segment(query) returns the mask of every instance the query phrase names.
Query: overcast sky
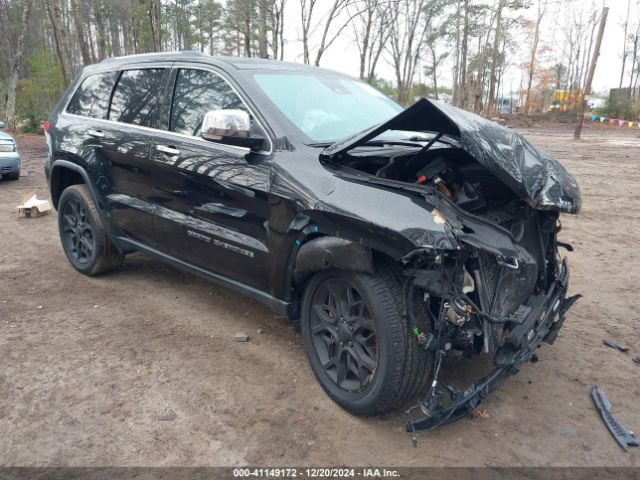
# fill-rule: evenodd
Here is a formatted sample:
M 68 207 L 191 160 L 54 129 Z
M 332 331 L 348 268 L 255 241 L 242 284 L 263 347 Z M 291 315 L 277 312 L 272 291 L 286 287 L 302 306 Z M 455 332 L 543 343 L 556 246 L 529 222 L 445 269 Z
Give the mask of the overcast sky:
M 607 91 L 618 86 L 622 62 L 623 40 L 624 35 L 623 28 L 628 0 L 548 0 L 549 6 L 541 27 L 541 47 L 548 46 L 550 51 L 541 56 L 541 61 L 551 62 L 554 57 L 559 59 L 563 36 L 559 28 L 567 22 L 567 16 L 582 15 L 586 18 L 592 11 L 597 11 L 599 16 L 603 6 L 608 6 L 610 10 L 605 30 L 601 52 L 595 74 L 593 85 L 593 92 Z M 321 66 L 357 76 L 359 67 L 358 51 L 354 42 L 352 30 L 348 27 L 341 36 L 323 56 Z M 285 60 L 302 62 L 302 47 L 301 42 L 294 40 L 300 38 L 300 21 L 299 0 L 288 0 L 285 31 L 288 42 L 285 48 Z M 522 71 L 519 65 L 527 61 L 530 46 L 525 32 L 521 32 L 519 44 L 523 45 L 513 54 L 504 82 L 504 91 L 508 93 L 511 84 L 514 90 L 518 88 Z M 393 71 L 385 61 L 381 61 L 377 74 L 389 80 L 394 80 Z M 447 63 L 439 75 L 441 84 L 451 85 L 451 64 Z M 631 21 L 637 23 L 639 16 L 637 6 L 638 0 L 631 0 L 632 8 Z M 536 5 L 539 0 L 535 0 L 532 8 L 524 12 L 525 18 L 533 19 L 537 12 Z M 323 0 L 319 6 L 328 8 L 329 1 Z

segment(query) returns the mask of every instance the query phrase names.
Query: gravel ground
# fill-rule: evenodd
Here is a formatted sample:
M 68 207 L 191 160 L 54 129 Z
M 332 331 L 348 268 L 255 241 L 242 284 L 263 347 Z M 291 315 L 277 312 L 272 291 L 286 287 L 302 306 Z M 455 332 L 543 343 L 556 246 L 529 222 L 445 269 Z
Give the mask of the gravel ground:
M 640 448 L 624 453 L 605 428 L 592 403 L 589 391 L 594 384 L 606 390 L 618 419 L 630 428 L 640 429 L 640 367 L 631 361 L 632 355 L 640 355 L 640 324 L 636 288 L 640 281 L 640 197 L 639 134 L 634 131 L 587 128 L 582 141 L 573 141 L 567 126 L 524 131 L 530 139 L 563 161 L 579 180 L 584 196 L 584 209 L 578 217 L 564 216 L 561 239 L 573 244 L 571 292 L 586 295 L 571 311 L 556 345 L 541 347 L 539 363 L 528 365 L 483 404 L 483 415 L 469 418 L 420 437 L 416 450 L 403 430 L 403 413 L 373 418 L 352 417 L 332 403 L 317 384 L 305 359 L 298 330 L 254 301 L 139 254 L 130 255 L 122 269 L 105 277 L 87 278 L 75 272 L 65 258 L 58 239 L 55 212 L 37 219 L 19 219 L 14 209 L 23 193 L 32 190 L 48 197 L 43 170 L 45 147 L 42 136 L 17 135 L 24 158 L 23 177 L 17 182 L 0 181 L 0 238 L 3 246 L 0 273 L 0 464 L 31 466 L 150 466 L 253 465 L 530 466 L 639 465 Z M 628 355 L 603 346 L 602 339 L 611 339 L 632 347 Z M 233 340 L 238 331 L 249 333 L 249 341 L 242 343 Z

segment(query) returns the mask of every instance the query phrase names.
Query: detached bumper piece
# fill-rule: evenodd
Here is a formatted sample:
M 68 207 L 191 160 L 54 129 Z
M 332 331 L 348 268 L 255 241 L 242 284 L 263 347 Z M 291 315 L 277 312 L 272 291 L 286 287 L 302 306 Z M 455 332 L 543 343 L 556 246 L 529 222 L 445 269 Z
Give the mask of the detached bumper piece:
M 611 404 L 604 392 L 596 386 L 592 386 L 592 398 L 603 420 L 615 439 L 626 452 L 630 446 L 640 446 L 640 439 L 633 432 L 622 425 L 611 415 Z
M 412 409 L 420 410 L 423 415 L 419 418 L 410 418 L 406 423 L 406 432 L 428 432 L 440 426 L 448 424 L 471 414 L 476 407 L 494 390 L 498 388 L 511 376 L 517 373 L 526 362 L 538 360 L 534 352 L 542 342 L 553 343 L 564 321 L 566 312 L 582 295 L 575 295 L 565 299 L 569 277 L 568 265 L 563 261 L 558 278 L 546 294 L 534 297 L 530 301 L 531 309 L 510 332 L 504 344 L 496 353 L 494 357 L 495 369 L 463 391 L 459 391 L 450 386 L 439 388 L 437 374 L 425 400 Z M 448 353 L 440 349 L 436 354 L 436 361 L 439 365 L 442 357 Z M 446 392 L 450 400 L 444 404 L 442 400 Z M 438 365 L 436 372 L 441 371 Z

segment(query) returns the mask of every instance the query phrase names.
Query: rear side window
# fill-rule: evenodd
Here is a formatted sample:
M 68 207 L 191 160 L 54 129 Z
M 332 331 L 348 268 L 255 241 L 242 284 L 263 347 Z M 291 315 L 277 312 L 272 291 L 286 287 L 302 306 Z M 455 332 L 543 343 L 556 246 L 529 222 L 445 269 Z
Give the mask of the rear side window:
M 109 119 L 120 122 L 150 127 L 154 127 L 160 102 L 160 98 L 164 75 L 166 69 L 142 69 L 140 70 L 127 70 L 123 71 L 114 91 L 109 112 Z
M 182 69 L 178 71 L 174 92 L 170 118 L 170 131 L 188 135 L 198 135 L 205 113 L 211 110 L 228 109 L 236 109 L 247 110 L 242 101 L 225 80 L 212 72 L 192 69 Z
M 73 114 L 94 118 L 106 119 L 109 105 L 109 101 L 114 84 L 117 77 L 117 72 L 109 72 L 100 74 L 90 75 L 85 79 L 75 93 L 68 105 L 67 112 Z

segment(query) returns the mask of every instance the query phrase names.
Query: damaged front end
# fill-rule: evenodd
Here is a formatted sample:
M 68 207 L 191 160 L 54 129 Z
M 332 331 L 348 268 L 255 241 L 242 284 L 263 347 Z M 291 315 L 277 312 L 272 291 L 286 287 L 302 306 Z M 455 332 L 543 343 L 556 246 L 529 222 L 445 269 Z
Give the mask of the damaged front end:
M 405 277 L 404 293 L 409 327 L 423 348 L 433 352 L 433 378 L 431 388 L 412 412 L 406 428 L 410 431 L 427 431 L 470 414 L 485 397 L 530 360 L 536 361 L 535 350 L 543 342 L 554 343 L 568 310 L 580 295 L 567 298 L 569 272 L 567 260 L 560 257 L 559 247 L 572 248 L 557 240 L 560 213 L 578 213 L 581 201 L 579 187 L 572 176 L 558 162 L 516 133 L 470 113 L 442 104 L 423 99 L 386 123 L 325 149 L 322 159 L 326 166 L 342 177 L 388 189 L 398 189 L 420 198 L 437 223 L 444 226 L 458 244 L 457 248 L 440 248 L 436 245 L 419 245 L 401 259 Z M 483 352 L 493 356 L 494 370 L 462 391 L 441 383 L 443 364 L 448 356 L 472 356 Z
M 407 424 L 407 431 L 427 431 L 470 414 L 485 397 L 530 360 L 536 361 L 535 351 L 542 342 L 553 343 L 563 323 L 567 311 L 580 295 L 566 298 L 569 276 L 568 262 L 559 259 L 556 238 L 556 213 L 540 212 L 524 207 L 504 225 L 523 233 L 514 241 L 519 254 L 507 258 L 467 244 L 461 250 L 435 253 L 428 250 L 419 249 L 404 258 L 406 281 L 406 303 L 410 328 L 423 348 L 434 351 L 433 383 L 426 395 L 412 411 L 421 411 L 421 416 L 412 415 Z M 442 366 L 447 357 L 472 356 L 483 352 L 493 355 L 494 370 L 462 391 L 441 384 Z M 416 312 L 426 310 L 431 318 L 432 331 L 423 331 L 421 327 L 424 323 Z

